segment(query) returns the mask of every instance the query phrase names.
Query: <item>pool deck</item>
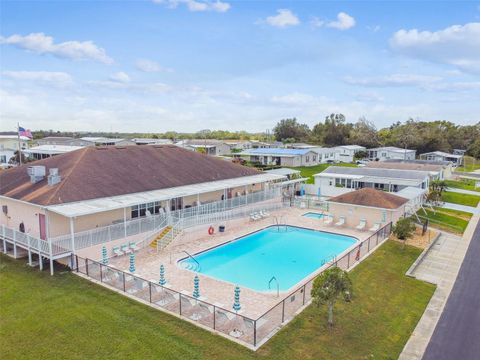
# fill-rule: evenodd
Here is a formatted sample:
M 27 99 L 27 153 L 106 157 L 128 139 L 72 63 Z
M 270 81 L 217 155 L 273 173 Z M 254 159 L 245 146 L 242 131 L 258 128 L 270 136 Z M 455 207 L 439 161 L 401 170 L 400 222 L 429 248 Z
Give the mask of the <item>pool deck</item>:
M 364 240 L 373 233 L 369 231 L 360 231 L 344 227 L 338 227 L 334 225 L 324 225 L 323 219 L 314 219 L 301 216 L 305 213 L 310 211 L 303 209 L 286 208 L 271 213 L 269 217 L 256 221 L 252 221 L 248 219 L 239 219 L 215 224 L 210 224 L 187 229 L 162 251 L 158 253 L 149 246 L 137 252 L 135 262 L 137 275 L 145 279 L 158 282 L 159 276 L 159 268 L 162 263 L 165 267 L 165 277 L 171 289 L 191 295 L 193 288 L 193 278 L 196 273 L 200 279 L 200 291 L 202 300 L 230 310 L 233 304 L 234 284 L 211 278 L 202 274 L 182 269 L 176 263 L 187 256 L 184 251 L 193 254 L 200 252 L 253 232 L 275 224 L 277 219 L 281 219 L 282 224 L 297 226 L 351 236 Z M 290 292 L 280 292 L 280 298 L 275 293 L 264 293 L 241 287 L 241 293 L 242 315 L 255 319 L 264 313 L 286 296 Z M 129 265 L 129 256 L 124 256 L 110 259 L 110 264 L 124 271 L 128 271 Z M 225 225 L 227 230 L 223 233 L 217 233 L 218 225 Z M 210 225 L 214 225 L 216 232 L 212 235 L 208 235 L 208 229 Z M 293 291 L 307 281 L 306 278 L 289 291 Z

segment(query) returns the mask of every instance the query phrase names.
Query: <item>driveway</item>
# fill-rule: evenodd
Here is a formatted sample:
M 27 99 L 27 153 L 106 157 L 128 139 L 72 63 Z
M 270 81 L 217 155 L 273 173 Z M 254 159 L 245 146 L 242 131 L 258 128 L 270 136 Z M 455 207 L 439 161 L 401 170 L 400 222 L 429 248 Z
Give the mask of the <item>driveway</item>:
M 480 222 L 479 222 L 474 233 L 452 291 L 449 297 L 442 314 L 428 345 L 423 358 L 425 360 L 449 360 L 453 359 L 472 360 L 476 360 L 480 358 L 480 282 L 479 278 L 480 270 Z
M 473 195 L 480 196 L 480 191 L 475 191 L 462 189 L 456 188 L 448 187 L 447 191 L 450 192 L 454 192 L 458 193 L 467 194 Z
M 478 208 L 463 205 L 451 203 L 444 203 L 440 206 L 443 208 L 457 210 L 473 213 L 471 214 L 480 214 L 480 208 L 476 207 Z

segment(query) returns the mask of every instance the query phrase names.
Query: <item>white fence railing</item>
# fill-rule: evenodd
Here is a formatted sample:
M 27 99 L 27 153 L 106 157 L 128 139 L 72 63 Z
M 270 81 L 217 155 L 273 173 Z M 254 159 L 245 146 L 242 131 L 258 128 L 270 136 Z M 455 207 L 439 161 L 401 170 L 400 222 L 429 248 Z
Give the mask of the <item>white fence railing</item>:
M 39 252 L 46 255 L 50 255 L 50 250 L 48 241 L 40 239 L 36 237 L 30 235 L 2 225 L 1 230 L 0 236 L 2 237 L 2 241 L 4 240 L 27 249 L 30 249 L 36 252 Z M 52 246 L 52 254 L 54 255 L 66 252 L 65 249 L 59 246 Z
M 74 238 L 75 250 L 86 248 L 92 246 L 106 243 L 111 241 L 138 234 L 148 233 L 142 243 L 146 243 L 157 230 L 161 230 L 160 225 L 166 222 L 171 225 L 177 219 L 191 219 L 183 223 L 185 227 L 194 226 L 189 224 L 198 224 L 194 221 L 202 221 L 207 222 L 223 216 L 221 213 L 237 208 L 282 197 L 279 187 L 269 190 L 257 192 L 220 201 L 208 203 L 201 205 L 141 218 L 111 225 L 75 233 Z M 67 234 L 58 237 L 52 238 L 52 244 L 71 249 L 71 235 Z M 191 220 L 195 217 L 197 220 Z

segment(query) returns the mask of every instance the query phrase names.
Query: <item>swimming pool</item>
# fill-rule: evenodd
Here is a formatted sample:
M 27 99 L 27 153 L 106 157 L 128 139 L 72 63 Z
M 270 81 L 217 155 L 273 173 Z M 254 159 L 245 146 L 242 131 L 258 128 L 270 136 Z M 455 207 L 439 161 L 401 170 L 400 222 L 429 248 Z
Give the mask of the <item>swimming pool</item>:
M 312 212 L 308 212 L 302 215 L 304 217 L 315 219 L 320 219 L 324 217 L 324 215 L 320 213 Z
M 272 276 L 276 277 L 281 291 L 286 291 L 317 270 L 334 256 L 338 255 L 356 243 L 357 239 L 348 236 L 290 226 L 271 226 L 204 252 L 193 255 L 198 264 L 192 258 L 186 258 L 178 262 L 180 267 L 201 273 L 214 278 L 232 283 L 258 291 L 269 291 L 268 283 Z M 272 289 L 276 289 L 276 284 L 272 282 Z

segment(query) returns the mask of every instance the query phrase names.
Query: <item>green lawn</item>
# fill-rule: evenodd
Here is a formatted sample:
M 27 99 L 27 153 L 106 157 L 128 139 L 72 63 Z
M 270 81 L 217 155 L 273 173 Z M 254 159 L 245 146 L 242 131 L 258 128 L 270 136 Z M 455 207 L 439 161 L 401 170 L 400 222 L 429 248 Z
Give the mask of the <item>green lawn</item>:
M 442 201 L 452 203 L 464 205 L 466 206 L 477 207 L 478 204 L 480 200 L 480 194 L 479 196 L 467 194 L 458 193 L 446 191 L 442 193 Z
M 427 214 L 426 216 L 424 210 L 420 210 L 416 213 L 423 219 L 429 219 L 431 226 L 446 231 L 459 234 L 463 234 L 472 215 L 471 213 L 455 210 L 446 209 L 442 208 L 435 208 L 435 213 L 430 210 L 426 210 Z
M 474 158 L 470 156 L 464 156 L 464 165 L 455 169 L 455 171 L 460 172 L 472 172 L 476 170 L 480 169 L 480 160 Z
M 65 271 L 51 277 L 48 273 L 28 268 L 23 261 L 16 261 L 0 255 L 0 344 L 3 359 L 65 358 L 74 359 L 113 359 L 124 358 L 145 359 L 149 358 L 164 359 L 328 359 L 390 359 L 397 358 L 421 316 L 434 290 L 435 286 L 404 276 L 406 271 L 422 250 L 407 246 L 403 251 L 400 244 L 389 241 L 351 272 L 354 288 L 354 298 L 350 304 L 339 303 L 335 313 L 337 324 L 333 330 L 326 328 L 326 309 L 310 306 L 256 353 L 160 311 L 152 309 Z
M 476 188 L 475 185 L 476 181 L 472 179 L 462 179 L 458 181 L 452 180 L 445 180 L 446 183 L 448 187 L 453 188 L 457 188 L 467 190 L 480 192 L 480 188 Z
M 313 175 L 314 175 L 323 171 L 327 168 L 331 166 L 357 167 L 357 165 L 353 163 L 344 163 L 332 164 L 326 163 L 324 164 L 320 164 L 315 166 L 307 167 L 292 167 L 292 169 L 299 170 L 301 171 L 301 176 L 307 178 L 308 178 L 307 184 L 313 184 L 314 180 Z

